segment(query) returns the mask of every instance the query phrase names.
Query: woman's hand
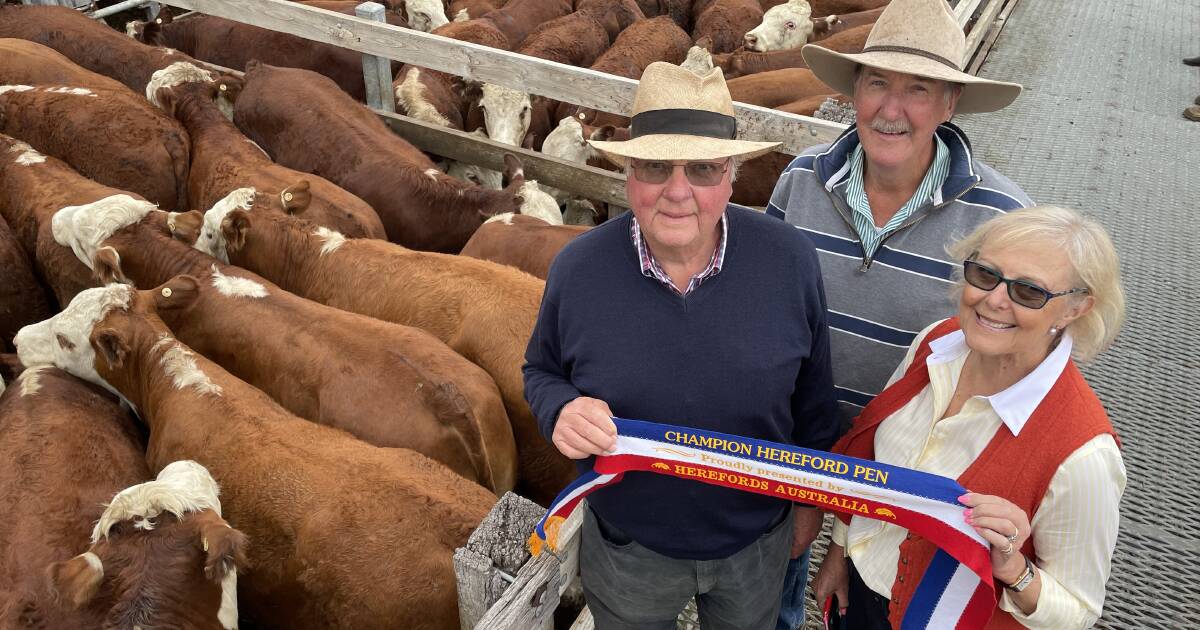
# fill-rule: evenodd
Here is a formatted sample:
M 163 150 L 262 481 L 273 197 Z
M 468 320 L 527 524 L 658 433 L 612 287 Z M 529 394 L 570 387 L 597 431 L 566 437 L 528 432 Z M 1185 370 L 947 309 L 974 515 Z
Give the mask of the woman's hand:
M 1013 583 L 1025 571 L 1025 560 L 1019 550 L 1032 533 L 1028 515 L 1013 503 L 999 496 L 969 493 L 959 497 L 959 501 L 968 507 L 964 515 L 967 523 L 973 526 L 976 531 L 991 544 L 991 556 L 993 567 L 993 575 L 999 580 L 1007 584 Z
M 827 553 L 818 570 L 817 574 L 813 580 L 813 588 L 819 609 L 830 595 L 837 596 L 835 604 L 844 618 L 848 602 L 848 566 L 843 547 L 830 542 Z
M 615 448 L 617 433 L 610 408 L 604 401 L 588 397 L 579 397 L 567 403 L 561 410 L 552 435 L 552 443 L 565 456 L 572 459 L 580 459 L 593 455 L 605 454 Z

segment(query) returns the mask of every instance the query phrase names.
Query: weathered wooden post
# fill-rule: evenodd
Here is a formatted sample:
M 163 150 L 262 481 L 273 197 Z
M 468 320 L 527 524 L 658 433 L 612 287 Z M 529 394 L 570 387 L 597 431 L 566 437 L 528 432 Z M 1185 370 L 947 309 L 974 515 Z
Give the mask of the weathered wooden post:
M 363 69 L 366 92 L 366 102 L 372 108 L 389 112 L 395 112 L 395 103 L 391 87 L 392 83 L 391 66 L 390 59 L 364 54 L 363 59 Z M 374 2 L 364 2 L 356 7 L 355 12 L 356 16 L 382 23 L 386 22 L 384 5 Z

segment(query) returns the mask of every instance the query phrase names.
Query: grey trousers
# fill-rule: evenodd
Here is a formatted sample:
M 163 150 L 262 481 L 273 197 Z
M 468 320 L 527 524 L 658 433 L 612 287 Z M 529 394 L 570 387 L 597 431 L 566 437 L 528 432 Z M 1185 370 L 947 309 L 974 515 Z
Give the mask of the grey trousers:
M 675 559 L 654 552 L 633 541 L 618 545 L 602 537 L 594 514 L 589 508 L 585 514 L 580 551 L 580 567 L 583 590 L 597 630 L 675 630 L 677 617 L 689 600 L 696 597 L 701 629 L 706 630 L 769 630 L 774 629 L 779 610 L 781 593 L 792 541 L 793 519 L 791 512 L 776 526 L 745 548 L 724 559 L 701 561 Z

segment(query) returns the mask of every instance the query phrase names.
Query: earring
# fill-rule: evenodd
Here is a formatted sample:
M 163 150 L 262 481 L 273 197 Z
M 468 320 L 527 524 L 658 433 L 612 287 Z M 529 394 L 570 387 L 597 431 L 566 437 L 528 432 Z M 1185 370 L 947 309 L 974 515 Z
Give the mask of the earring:
M 1057 336 L 1061 329 L 1057 326 L 1053 326 L 1049 329 L 1048 334 L 1051 336 Z

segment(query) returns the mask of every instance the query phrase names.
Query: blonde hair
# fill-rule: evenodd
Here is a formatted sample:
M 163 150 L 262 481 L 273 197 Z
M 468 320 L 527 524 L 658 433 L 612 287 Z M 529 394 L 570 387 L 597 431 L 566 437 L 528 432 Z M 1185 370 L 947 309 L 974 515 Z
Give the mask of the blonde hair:
M 947 251 L 958 260 L 966 260 L 984 247 L 999 248 L 1037 244 L 1053 247 L 1065 253 L 1074 276 L 1072 287 L 1086 287 L 1089 293 L 1072 296 L 1066 299 L 1083 299 L 1090 294 L 1095 300 L 1092 309 L 1069 325 L 1074 343 L 1073 354 L 1078 361 L 1089 361 L 1109 347 L 1117 335 L 1124 320 L 1125 300 L 1120 277 L 1119 260 L 1107 231 L 1098 223 L 1073 210 L 1055 206 L 1038 206 L 1008 213 L 989 220 L 966 237 L 947 247 Z M 957 278 L 956 291 L 962 291 L 961 269 Z

